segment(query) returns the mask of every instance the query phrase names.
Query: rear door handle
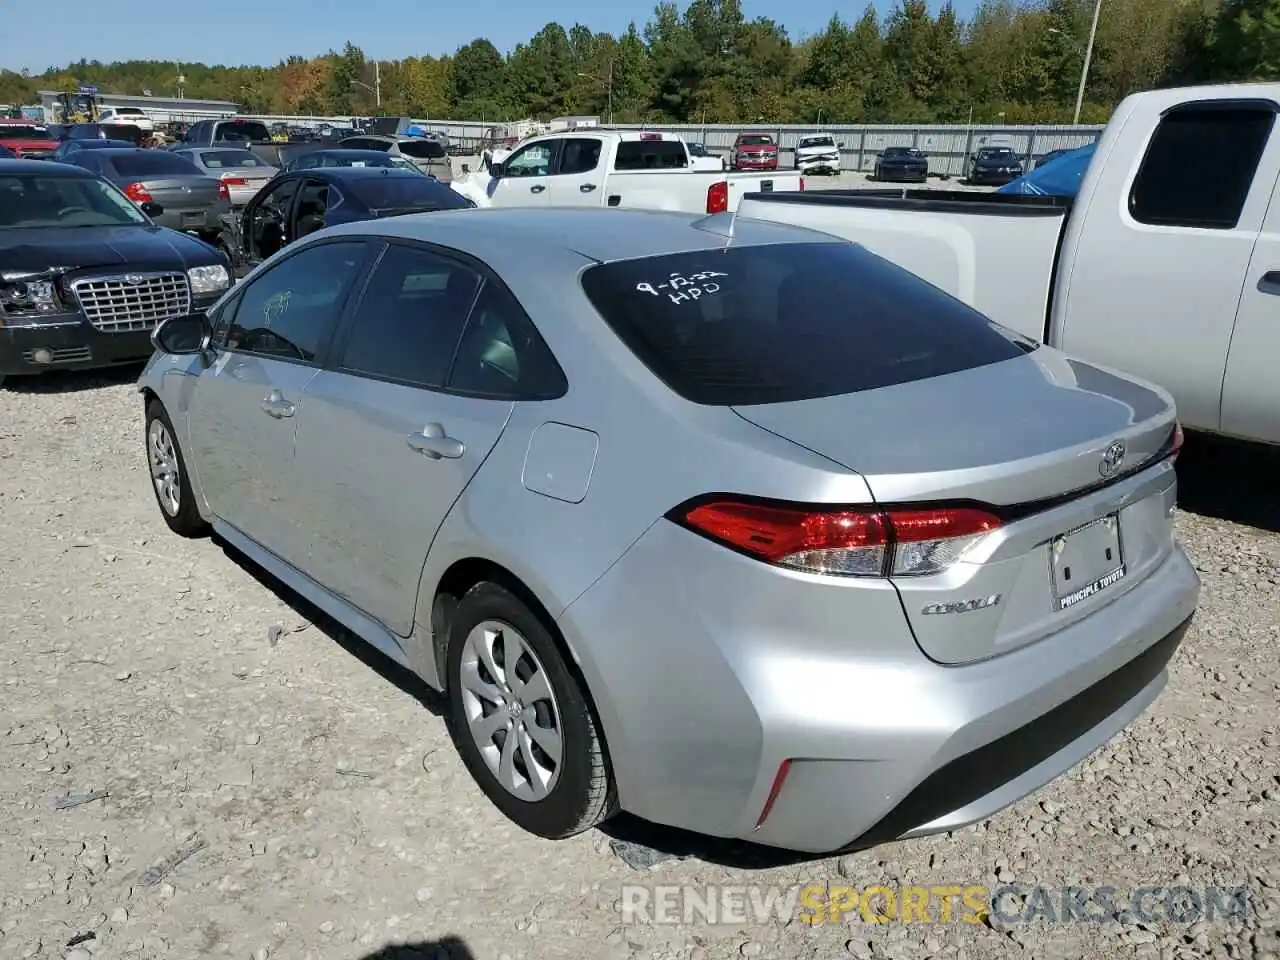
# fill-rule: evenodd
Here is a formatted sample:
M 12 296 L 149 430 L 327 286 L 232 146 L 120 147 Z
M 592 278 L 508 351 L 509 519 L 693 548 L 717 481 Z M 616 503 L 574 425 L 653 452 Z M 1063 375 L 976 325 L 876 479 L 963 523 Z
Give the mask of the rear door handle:
M 1270 295 L 1280 296 L 1280 271 L 1269 271 L 1262 276 L 1258 282 L 1257 289 L 1262 293 Z
M 460 441 L 446 435 L 442 426 L 436 422 L 425 426 L 422 432 L 410 434 L 405 439 L 410 448 L 432 460 L 462 458 L 466 446 Z
M 284 398 L 279 389 L 273 389 L 262 402 L 262 410 L 269 415 L 277 419 L 292 417 L 295 411 L 295 406 Z
M 587 183 L 583 184 L 579 187 L 580 192 L 585 193 L 590 193 L 596 189 L 596 184 Z
M 537 184 L 530 187 L 530 192 L 535 194 L 539 193 L 544 192 L 546 188 L 545 185 Z

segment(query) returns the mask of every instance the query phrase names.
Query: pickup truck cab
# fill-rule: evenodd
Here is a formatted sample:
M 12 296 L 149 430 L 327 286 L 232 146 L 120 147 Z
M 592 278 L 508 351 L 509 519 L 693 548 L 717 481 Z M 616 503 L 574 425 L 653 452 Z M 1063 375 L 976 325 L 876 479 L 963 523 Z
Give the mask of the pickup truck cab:
M 1275 369 L 1280 350 L 1280 163 L 1280 83 L 1262 83 L 1167 89 L 1131 95 L 1120 104 L 1104 131 L 1075 198 L 910 190 L 833 191 L 749 196 L 738 215 L 807 226 L 856 241 L 940 287 L 1005 326 L 1094 363 L 1126 371 L 1165 387 L 1175 398 L 1181 420 L 1187 428 L 1280 445 L 1280 379 Z
M 540 136 L 526 141 L 503 162 L 490 165 L 486 192 L 490 206 L 581 206 L 655 209 L 701 213 L 716 213 L 735 210 L 744 195 L 751 192 L 802 191 L 804 179 L 796 172 L 756 173 L 698 169 L 683 140 L 672 134 L 636 131 L 572 131 Z

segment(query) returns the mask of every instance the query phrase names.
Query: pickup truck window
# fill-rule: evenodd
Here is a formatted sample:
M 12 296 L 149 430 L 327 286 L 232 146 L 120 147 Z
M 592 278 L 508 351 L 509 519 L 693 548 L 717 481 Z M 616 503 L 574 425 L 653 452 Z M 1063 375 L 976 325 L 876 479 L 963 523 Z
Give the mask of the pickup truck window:
M 594 170 L 598 165 L 603 143 L 597 139 L 567 139 L 562 145 L 558 173 L 563 174 L 580 174 Z
M 552 151 L 549 145 L 541 143 L 536 143 L 528 145 L 515 153 L 503 164 L 504 176 L 515 177 L 545 176 L 549 174 Z
M 1247 198 L 1262 154 L 1274 126 L 1275 110 L 1264 107 L 1244 105 L 1229 108 L 1192 105 L 1166 113 L 1153 135 L 1130 192 L 1129 209 L 1135 221 L 1153 225 L 1225 229 L 1235 229 Z
M 688 167 L 688 150 L 680 141 L 624 141 L 619 143 L 614 162 L 614 169 L 620 171 L 629 171 L 649 169 L 676 169 Z
M 613 331 L 649 369 L 673 391 L 691 402 L 709 405 L 745 405 L 794 401 L 859 392 L 949 374 L 1018 357 L 1032 348 L 973 309 L 903 269 L 852 243 L 778 243 L 696 251 L 621 261 L 590 267 L 582 276 L 583 291 Z

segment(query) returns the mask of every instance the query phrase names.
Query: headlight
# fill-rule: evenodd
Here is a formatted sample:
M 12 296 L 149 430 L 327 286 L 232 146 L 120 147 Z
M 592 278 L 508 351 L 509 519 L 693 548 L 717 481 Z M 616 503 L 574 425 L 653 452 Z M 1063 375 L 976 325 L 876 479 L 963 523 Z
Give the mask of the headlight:
M 229 284 L 229 275 L 226 269 L 220 265 L 210 265 L 191 268 L 188 272 L 188 276 L 192 293 L 197 295 L 218 292 L 226 289 Z

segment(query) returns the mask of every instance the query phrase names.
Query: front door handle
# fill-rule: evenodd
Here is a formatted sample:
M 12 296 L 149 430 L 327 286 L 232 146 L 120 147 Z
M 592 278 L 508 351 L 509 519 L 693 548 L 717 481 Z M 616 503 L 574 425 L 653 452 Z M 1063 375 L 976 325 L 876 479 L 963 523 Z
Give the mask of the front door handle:
M 279 389 L 273 389 L 262 402 L 262 410 L 269 415 L 277 419 L 292 417 L 295 411 L 294 405 L 285 399 Z
M 590 193 L 596 189 L 596 184 L 587 183 L 583 184 L 579 187 L 581 193 Z
M 544 192 L 546 188 L 545 185 L 535 184 L 530 187 L 530 192 L 536 194 Z
M 410 448 L 433 460 L 462 458 L 466 446 L 460 441 L 446 435 L 442 426 L 437 423 L 426 424 L 422 432 L 408 435 L 406 441 Z
M 1280 271 L 1269 271 L 1262 276 L 1258 282 L 1257 289 L 1262 293 L 1276 296 L 1280 296 Z

